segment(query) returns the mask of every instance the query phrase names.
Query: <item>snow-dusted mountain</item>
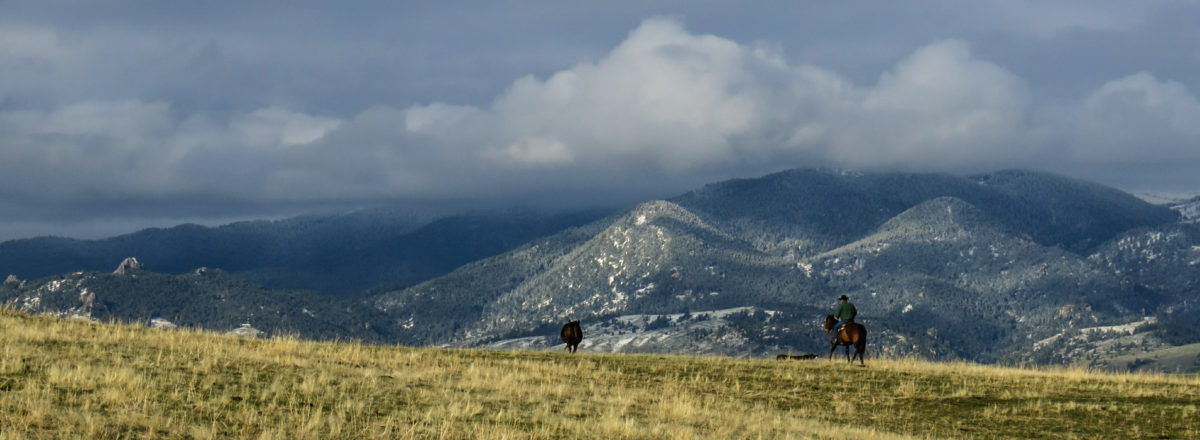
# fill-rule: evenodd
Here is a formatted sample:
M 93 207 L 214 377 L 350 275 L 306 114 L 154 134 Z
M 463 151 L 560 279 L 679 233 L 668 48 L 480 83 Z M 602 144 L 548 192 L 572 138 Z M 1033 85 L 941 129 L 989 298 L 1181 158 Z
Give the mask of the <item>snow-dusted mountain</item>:
M 1170 205 L 1172 209 L 1180 213 L 1182 220 L 1186 222 L 1195 223 L 1200 222 L 1200 196 L 1192 198 L 1174 203 Z
M 24 281 L 11 276 L 0 288 L 0 305 L 26 312 L 103 321 L 141 322 L 156 328 L 186 327 L 248 335 L 261 331 L 269 335 L 295 334 L 317 339 L 354 339 L 386 343 L 390 338 L 387 320 L 378 312 L 344 296 L 297 290 L 269 290 L 217 269 L 199 268 L 187 273 L 175 275 L 151 272 L 140 268 L 135 259 L 127 258 L 112 272 L 86 271 Z
M 407 289 L 383 293 L 374 299 L 376 306 L 402 324 L 399 339 L 408 343 L 483 346 L 536 346 L 553 343 L 558 324 L 580 318 L 597 340 L 583 349 L 643 351 L 689 351 L 764 355 L 775 351 L 816 352 L 827 350 L 817 327 L 838 294 L 850 294 L 872 332 L 872 352 L 991 361 L 1067 362 L 1053 341 L 1033 344 L 1072 329 L 1121 325 L 1159 314 L 1166 316 L 1195 301 L 1200 249 L 1195 226 L 1179 223 L 1179 214 L 1108 187 L 1048 174 L 1016 171 L 964 177 L 935 174 L 878 174 L 820 170 L 796 170 L 758 178 L 717 183 L 673 199 L 649 202 L 586 226 L 534 241 L 509 253 L 470 264 L 450 274 Z M 731 321 L 713 319 L 698 328 L 691 321 L 659 320 L 655 329 L 617 325 L 643 316 L 708 315 L 727 310 L 759 310 Z M 1159 272 L 1172 273 L 1166 280 L 1151 277 Z M 1166 245 L 1171 258 L 1155 252 Z M 1155 240 L 1156 234 L 1167 234 L 1172 240 Z
M 0 302 L 32 311 L 144 320 L 160 317 L 176 324 L 226 330 L 248 323 L 267 332 L 288 331 L 311 337 L 344 337 L 403 344 L 558 349 L 558 328 L 568 320 L 582 320 L 585 335 L 582 350 L 717 354 L 753 356 L 828 352 L 819 326 L 841 293 L 851 296 L 870 331 L 869 353 L 994 362 L 1062 363 L 1080 360 L 1099 364 L 1128 355 L 1200 342 L 1200 328 L 1192 318 L 1200 303 L 1200 225 L 1185 220 L 1181 209 L 1149 203 L 1109 187 L 1044 173 L 1008 171 L 973 176 L 899 173 L 861 173 L 832 170 L 794 170 L 757 178 L 718 182 L 671 199 L 646 202 L 595 220 L 548 231 L 540 237 L 408 287 L 334 296 L 291 290 L 268 290 L 219 271 L 213 280 L 199 272 L 167 275 L 143 271 L 133 277 L 87 272 L 22 281 L 14 277 L 0 287 Z M 445 228 L 451 239 L 429 230 L 423 245 L 402 250 L 414 256 L 439 254 L 448 243 L 461 243 L 462 228 Z M 376 246 L 362 246 L 354 261 L 388 261 L 370 256 Z M 518 220 L 496 231 L 522 228 Z M 156 267 L 153 258 L 140 259 L 148 267 Z
M 344 293 L 351 293 L 382 285 L 391 287 L 411 285 L 446 273 L 468 262 L 505 252 L 532 239 L 595 220 L 608 211 L 551 213 L 513 209 L 435 217 L 397 208 L 379 208 L 339 214 L 304 216 L 281 220 L 239 222 L 217 227 L 184 225 L 163 229 L 150 229 L 101 240 L 79 240 L 55 237 L 14 240 L 0 243 L 0 277 L 10 273 L 26 280 L 75 271 L 109 271 L 115 262 L 130 256 L 138 257 L 156 272 L 182 274 L 199 267 L 215 267 L 274 289 L 308 289 Z

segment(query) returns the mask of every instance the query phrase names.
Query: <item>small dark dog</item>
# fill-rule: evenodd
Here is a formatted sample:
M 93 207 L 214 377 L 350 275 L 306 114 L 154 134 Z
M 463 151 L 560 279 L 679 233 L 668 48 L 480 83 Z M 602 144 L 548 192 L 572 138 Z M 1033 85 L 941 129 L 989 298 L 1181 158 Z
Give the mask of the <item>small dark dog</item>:
M 809 353 L 809 354 L 798 355 L 778 354 L 776 358 L 778 360 L 786 360 L 790 359 L 801 360 L 808 360 L 817 358 L 817 355 Z

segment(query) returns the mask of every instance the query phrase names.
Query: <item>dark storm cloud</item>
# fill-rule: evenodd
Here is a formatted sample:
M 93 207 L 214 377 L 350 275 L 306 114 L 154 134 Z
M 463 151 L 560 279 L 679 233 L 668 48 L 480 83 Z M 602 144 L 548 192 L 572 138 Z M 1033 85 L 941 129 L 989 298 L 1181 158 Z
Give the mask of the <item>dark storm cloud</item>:
M 1005 2 L 959 2 L 777 3 L 731 10 L 726 4 L 657 2 L 610 7 L 515 2 L 468 5 L 437 3 L 396 6 L 390 2 L 9 2 L 0 18 L 0 212 L 9 223 L 0 239 L 37 233 L 93 233 L 176 219 L 223 220 L 389 200 L 505 200 L 556 204 L 584 200 L 613 202 L 675 193 L 705 182 L 809 165 L 958 172 L 1027 167 L 1063 172 L 1133 189 L 1200 190 L 1199 57 L 1194 20 L 1200 8 L 1193 2 Z

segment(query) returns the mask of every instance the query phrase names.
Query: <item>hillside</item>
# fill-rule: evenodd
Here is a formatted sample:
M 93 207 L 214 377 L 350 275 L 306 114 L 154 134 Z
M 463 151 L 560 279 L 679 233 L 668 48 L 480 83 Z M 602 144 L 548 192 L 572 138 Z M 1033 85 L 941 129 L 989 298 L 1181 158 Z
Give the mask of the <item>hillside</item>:
M 630 314 L 669 313 L 712 310 L 747 305 L 781 303 L 799 292 L 822 287 L 795 276 L 795 270 L 787 261 L 762 253 L 718 230 L 671 202 L 647 202 L 622 215 L 606 218 L 591 225 L 539 240 L 519 250 L 468 265 L 445 276 L 404 290 L 382 293 L 376 301 L 379 308 L 402 322 L 401 342 L 415 344 L 445 343 L 457 340 L 472 344 L 537 333 L 556 333 L 555 324 L 574 318 L 603 319 Z M 439 305 L 450 305 L 456 308 L 443 312 Z M 453 333 L 429 328 L 442 329 L 453 325 Z M 818 291 L 804 296 L 819 296 Z
M 765 250 L 785 253 L 795 249 L 802 253 L 826 251 L 869 234 L 891 218 L 921 203 L 940 197 L 953 197 L 967 202 L 1013 230 L 1020 231 L 1042 245 L 1063 247 L 1076 252 L 1085 252 L 1094 246 L 1130 229 L 1175 222 L 1180 215 L 1166 207 L 1155 206 L 1113 188 L 1047 173 L 1014 170 L 969 176 L 928 173 L 867 173 L 820 169 L 797 169 L 751 179 L 737 179 L 708 185 L 671 200 L 724 228 L 735 231 L 745 240 L 757 243 Z
M 796 170 L 767 176 L 713 184 L 670 200 L 649 202 L 566 233 L 550 236 L 515 251 L 477 262 L 426 283 L 378 295 L 374 303 L 404 329 L 399 334 L 403 343 L 539 347 L 551 346 L 558 325 L 570 319 L 583 319 L 586 333 L 597 338 L 596 350 L 691 352 L 764 355 L 774 351 L 818 352 L 824 349 L 818 319 L 831 310 L 836 294 L 848 293 L 861 309 L 861 320 L 874 330 L 870 351 L 991 362 L 1070 363 L 1082 353 L 1036 342 L 1073 329 L 1122 324 L 1161 314 L 1154 344 L 1200 342 L 1200 332 L 1172 317 L 1195 302 L 1199 242 L 1195 225 L 1180 223 L 1178 213 L 1110 188 L 1045 173 L 1010 171 L 963 177 L 937 174 L 857 173 L 829 170 Z M 720 316 L 704 325 L 668 316 Z M 1161 231 L 1170 231 L 1171 240 L 1149 240 Z M 718 311 L 740 309 L 733 316 Z
M 1135 354 L 1122 355 L 1102 360 L 1098 362 L 1103 368 L 1113 371 L 1136 371 L 1177 372 L 1195 371 L 1200 370 L 1200 343 L 1163 348 Z
M 142 438 L 169 439 L 250 438 L 666 438 L 754 438 L 891 439 L 924 438 L 1197 438 L 1194 395 L 1200 394 L 1200 382 L 1194 377 L 1150 375 L 1110 375 L 1074 370 L 1024 370 L 964 364 L 870 359 L 865 368 L 839 362 L 673 356 L 568 354 L 520 351 L 460 350 L 304 342 L 292 338 L 255 340 L 219 335 L 23 315 L 0 308 L 0 438 Z
M 0 305 L 25 312 L 102 321 L 149 322 L 156 319 L 161 324 L 230 332 L 246 325 L 269 336 L 291 334 L 313 339 L 356 339 L 368 341 L 387 341 L 392 339 L 388 322 L 383 314 L 363 305 L 354 298 L 312 291 L 267 289 L 217 269 L 200 268 L 184 274 L 175 275 L 139 270 L 128 270 L 121 274 L 106 272 L 81 272 L 0 286 Z
M 1146 309 L 1149 299 L 1136 295 L 1111 274 L 1094 267 L 1079 256 L 1056 247 L 1043 246 L 1014 234 L 966 202 L 948 197 L 925 202 L 888 221 L 876 233 L 838 249 L 804 260 L 803 264 L 836 289 L 872 305 L 873 320 L 886 330 L 877 332 L 884 347 L 910 339 L 911 333 L 925 333 L 919 341 L 918 353 L 934 357 L 947 356 L 985 361 L 1022 360 L 1021 348 L 1029 338 L 1042 339 L 1064 327 L 1120 321 L 1125 311 Z
M 240 222 L 217 227 L 182 225 L 165 229 L 150 229 L 102 240 L 82 240 L 48 237 L 0 242 L 0 276 L 11 274 L 25 280 L 78 271 L 108 270 L 125 257 L 136 256 L 156 272 L 177 274 L 203 267 L 219 268 L 271 288 L 316 290 L 349 293 L 383 285 L 392 288 L 411 285 L 446 273 L 468 262 L 505 252 L 532 239 L 595 220 L 605 211 L 549 214 L 522 210 L 494 211 L 442 216 L 393 208 L 378 208 L 340 214 L 304 216 L 280 220 Z

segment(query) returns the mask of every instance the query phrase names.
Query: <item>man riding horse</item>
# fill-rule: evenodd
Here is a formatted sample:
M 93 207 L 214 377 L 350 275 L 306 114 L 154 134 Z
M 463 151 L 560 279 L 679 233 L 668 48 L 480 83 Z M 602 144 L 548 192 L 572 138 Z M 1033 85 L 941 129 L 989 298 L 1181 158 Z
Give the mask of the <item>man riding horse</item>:
M 841 328 L 847 323 L 853 323 L 857 313 L 856 307 L 848 301 L 848 297 L 843 294 L 838 298 L 839 304 L 833 316 L 838 320 L 833 329 L 830 333 L 831 337 L 831 343 L 835 341 Z
M 867 339 L 867 331 L 865 327 L 853 321 L 858 312 L 853 304 L 849 303 L 847 295 L 841 295 L 839 299 L 840 303 L 834 315 L 827 315 L 823 329 L 829 334 L 831 347 L 830 358 L 832 358 L 833 353 L 839 345 L 846 347 L 847 360 L 851 362 L 857 357 L 860 361 L 860 365 L 864 364 L 864 358 Z M 852 344 L 855 349 L 854 357 L 850 356 L 849 349 Z

